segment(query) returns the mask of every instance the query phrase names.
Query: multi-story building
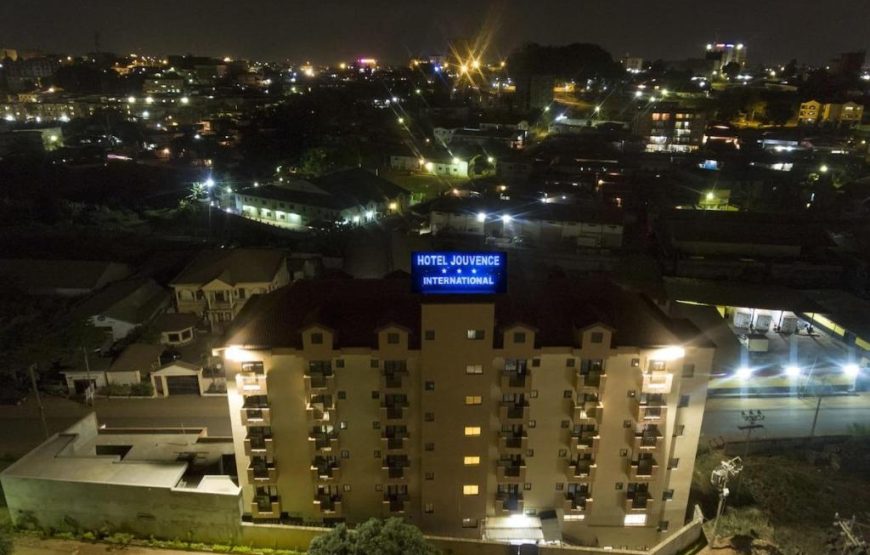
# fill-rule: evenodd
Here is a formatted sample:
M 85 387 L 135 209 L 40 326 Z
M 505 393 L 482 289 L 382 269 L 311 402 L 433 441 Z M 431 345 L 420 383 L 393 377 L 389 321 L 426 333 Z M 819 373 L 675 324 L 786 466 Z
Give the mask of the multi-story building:
M 205 319 L 213 329 L 219 330 L 234 318 L 252 295 L 268 293 L 290 283 L 290 278 L 285 257 L 281 251 L 265 249 L 230 249 L 224 250 L 205 251 L 193 259 L 171 283 L 176 308 L 179 313 L 193 313 Z
M 862 120 L 864 109 L 863 105 L 850 101 L 841 104 L 835 103 L 824 103 L 814 100 L 810 100 L 800 104 L 798 119 L 799 123 L 803 124 L 812 125 L 825 123 L 829 124 L 844 125 L 850 126 L 860 124 Z
M 487 525 L 507 515 L 556 515 L 565 539 L 604 546 L 652 546 L 683 525 L 714 347 L 686 321 L 670 319 L 644 298 L 611 284 L 580 284 L 557 278 L 540 287 L 517 287 L 515 293 L 492 296 L 415 296 L 407 279 L 394 277 L 381 280 L 344 279 L 305 281 L 250 300 L 229 331 L 222 351 L 228 378 L 228 398 L 245 511 L 257 522 L 346 521 L 353 523 L 372 517 L 402 516 L 431 534 L 476 538 L 493 536 Z M 516 529 L 514 540 L 524 539 L 527 517 L 506 521 Z
M 738 64 L 741 69 L 746 66 L 747 56 L 747 50 L 744 44 L 740 43 L 711 43 L 706 45 L 706 59 L 714 62 L 714 72 L 721 73 L 727 65 L 734 63 Z
M 635 127 L 635 132 L 647 141 L 646 151 L 651 152 L 690 152 L 698 149 L 702 143 L 706 124 L 706 119 L 704 114 L 695 109 L 681 107 L 677 103 L 665 102 L 654 105 L 649 111 L 638 118 Z

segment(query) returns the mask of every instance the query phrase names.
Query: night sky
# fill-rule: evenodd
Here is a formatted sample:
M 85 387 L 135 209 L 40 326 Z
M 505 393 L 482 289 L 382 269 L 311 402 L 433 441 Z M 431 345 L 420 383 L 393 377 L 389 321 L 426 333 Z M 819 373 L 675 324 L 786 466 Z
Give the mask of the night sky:
M 843 50 L 867 49 L 870 35 L 870 0 L 859 0 L 591 0 L 134 0 L 1 0 L 0 5 L 0 47 L 79 53 L 93 50 L 94 32 L 100 30 L 102 50 L 120 52 L 191 53 L 250 58 L 331 63 L 365 55 L 396 62 L 405 60 L 411 54 L 443 51 L 449 39 L 478 37 L 482 30 L 490 31 L 492 60 L 508 55 L 511 49 L 527 40 L 551 45 L 595 41 L 618 57 L 627 52 L 649 58 L 676 59 L 701 55 L 705 43 L 718 39 L 746 42 L 751 62 L 784 62 L 793 57 L 808 63 L 823 63 Z

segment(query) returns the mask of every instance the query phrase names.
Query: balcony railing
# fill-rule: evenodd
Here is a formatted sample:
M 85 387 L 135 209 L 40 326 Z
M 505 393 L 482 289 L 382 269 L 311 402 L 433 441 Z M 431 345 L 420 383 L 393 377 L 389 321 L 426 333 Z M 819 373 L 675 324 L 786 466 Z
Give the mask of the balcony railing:
M 280 499 L 276 496 L 264 496 L 260 497 L 256 497 L 250 504 L 250 510 L 251 514 L 254 519 L 276 519 L 280 518 L 281 510 L 281 506 Z
M 578 372 L 575 376 L 575 387 L 578 393 L 598 393 L 600 395 L 604 390 L 606 382 L 606 374 L 602 372 L 592 372 L 585 374 Z
M 244 439 L 244 452 L 248 457 L 255 456 L 261 456 L 269 458 L 274 457 L 274 452 L 273 439 L 269 437 L 250 436 Z
M 567 513 L 571 513 L 578 514 L 587 513 L 592 509 L 593 503 L 593 498 L 579 494 L 570 493 L 566 493 L 565 496 L 563 509 Z
M 654 459 L 641 459 L 640 461 L 631 463 L 629 471 L 629 477 L 630 481 L 649 481 L 654 479 L 658 469 L 658 465 Z
M 309 451 L 313 454 L 325 452 L 332 452 L 338 449 L 339 440 L 338 433 L 333 431 L 334 432 L 310 432 L 308 437 L 309 445 Z
M 267 384 L 266 375 L 262 374 L 258 374 L 251 372 L 244 372 L 236 375 L 237 390 L 244 396 L 259 395 L 267 395 Z
M 271 408 L 243 408 L 241 411 L 241 417 L 242 425 L 247 426 L 271 426 Z
M 405 512 L 406 503 L 408 496 L 406 495 L 399 494 L 395 495 L 385 495 L 382 502 L 386 512 L 393 514 L 400 514 Z
M 304 377 L 304 384 L 307 392 L 321 392 L 332 391 L 334 388 L 334 374 L 318 373 L 307 373 Z
M 497 467 L 497 478 L 499 482 L 507 482 L 511 483 L 518 482 L 525 482 L 526 472 L 526 466 L 524 461 L 520 461 L 519 463 L 500 463 Z
M 389 404 L 382 404 L 380 409 L 381 411 L 381 419 L 391 421 L 403 420 L 406 416 L 405 409 L 408 405 L 408 401 L 400 401 Z
M 570 443 L 571 449 L 579 453 L 591 453 L 593 454 L 597 452 L 600 438 L 596 432 L 586 433 L 580 435 L 572 434 Z
M 653 396 L 646 399 L 632 399 L 632 406 L 633 415 L 636 421 L 641 424 L 660 424 L 666 421 L 667 415 L 667 404 L 663 397 Z
M 503 451 L 525 451 L 527 447 L 527 443 L 528 437 L 526 431 L 518 434 L 511 432 L 501 432 L 499 439 L 499 449 Z
M 409 437 L 407 433 L 402 435 L 398 434 L 392 436 L 382 435 L 381 439 L 383 447 L 387 450 L 402 450 L 407 448 L 407 444 Z
M 673 376 L 670 372 L 660 371 L 652 371 L 643 374 L 641 391 L 644 393 L 661 394 L 668 394 L 671 392 Z
M 635 434 L 633 441 L 633 448 L 635 453 L 644 452 L 652 452 L 656 451 L 662 447 L 664 443 L 664 439 L 661 433 L 657 431 L 649 432 Z
M 503 372 L 500 377 L 500 385 L 503 390 L 519 392 L 527 392 L 531 391 L 531 377 L 529 373 L 523 373 Z
M 570 471 L 569 476 L 572 481 L 590 481 L 588 482 L 594 481 L 597 467 L 593 460 L 585 459 L 580 459 L 569 462 L 569 469 Z
M 597 401 L 580 401 L 574 405 L 573 417 L 576 424 L 594 423 L 601 424 L 601 420 L 603 415 L 603 406 Z
M 642 493 L 629 493 L 625 500 L 624 507 L 626 512 L 636 512 L 645 511 L 651 509 L 654 501 L 648 492 Z
M 331 516 L 340 516 L 342 513 L 342 496 L 339 494 L 325 494 L 321 495 L 315 495 L 314 504 L 319 507 L 321 513 L 330 515 Z
M 524 505 L 523 497 L 521 493 L 496 493 L 496 507 L 499 512 L 504 513 L 523 513 Z
M 322 463 L 315 462 L 310 468 L 312 478 L 314 481 L 325 482 L 338 480 L 341 476 L 341 471 L 338 461 L 334 462 Z
M 247 470 L 247 475 L 249 483 L 253 485 L 273 485 L 277 483 L 277 469 L 274 464 L 270 464 L 265 467 L 261 467 L 249 466 Z
M 529 419 L 529 408 L 527 400 L 520 403 L 509 401 L 507 402 L 502 402 L 499 408 L 499 416 L 501 421 L 523 421 Z

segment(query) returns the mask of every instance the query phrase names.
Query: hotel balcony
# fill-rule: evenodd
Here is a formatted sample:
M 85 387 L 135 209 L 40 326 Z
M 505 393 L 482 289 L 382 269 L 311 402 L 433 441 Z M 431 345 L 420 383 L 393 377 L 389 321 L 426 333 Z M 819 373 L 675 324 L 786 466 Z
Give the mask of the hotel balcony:
M 405 512 L 406 504 L 409 499 L 409 495 L 405 493 L 398 493 L 396 494 L 384 494 L 382 504 L 385 512 L 392 514 L 400 514 Z
M 529 393 L 531 390 L 531 375 L 528 373 L 523 373 L 503 372 L 500 376 L 500 387 L 504 392 L 513 393 Z
M 388 374 L 382 374 L 380 378 L 380 386 L 381 390 L 396 390 L 401 389 L 404 385 L 406 374 L 402 373 L 392 373 Z
M 306 373 L 304 377 L 304 385 L 307 393 L 313 393 L 326 392 L 334 390 L 334 383 L 335 379 L 334 374 L 316 373 Z
M 241 408 L 241 421 L 243 426 L 255 427 L 258 426 L 271 426 L 271 409 L 267 407 L 262 408 Z
M 596 424 L 600 425 L 603 414 L 603 405 L 596 400 L 594 401 L 583 401 L 575 402 L 573 410 L 573 422 L 576 424 Z
M 330 432 L 309 432 L 308 443 L 309 441 L 309 452 L 312 457 L 318 454 L 327 454 L 335 452 L 338 450 L 339 442 L 338 433 L 334 431 Z
M 529 408 L 528 401 L 524 401 L 518 402 L 509 401 L 507 402 L 502 402 L 499 408 L 499 417 L 501 422 L 517 421 L 517 423 L 528 420 L 529 416 Z
M 342 496 L 339 494 L 323 494 L 321 495 L 316 495 L 313 502 L 316 507 L 317 505 L 324 516 L 337 517 L 342 515 Z
M 653 508 L 654 501 L 648 492 L 637 492 L 628 494 L 624 502 L 624 508 L 627 513 L 635 513 L 649 510 Z
M 563 506 L 564 513 L 579 514 L 587 514 L 592 509 L 593 503 L 593 499 L 590 497 L 583 496 L 579 494 L 570 493 L 566 493 Z
M 507 462 L 507 463 L 500 461 L 497 467 L 497 480 L 502 483 L 520 483 L 525 482 L 526 472 L 526 468 L 525 461 L 521 461 L 517 463 Z
M 249 466 L 247 469 L 247 475 L 248 481 L 251 485 L 255 486 L 276 485 L 278 476 L 277 468 L 274 465 L 274 463 L 270 463 L 263 467 L 259 467 Z
M 523 513 L 524 508 L 523 493 L 496 493 L 496 510 L 497 514 L 502 514 Z
M 266 375 L 250 372 L 243 372 L 236 375 L 237 390 L 244 396 L 258 396 L 268 394 Z
M 651 429 L 644 433 L 636 433 L 633 438 L 633 454 L 644 453 L 649 453 L 658 451 L 664 444 L 664 438 L 658 429 Z
M 570 461 L 568 465 L 569 469 L 568 474 L 569 481 L 574 482 L 594 482 L 597 466 L 592 459 L 581 459 L 583 458 Z
M 591 372 L 587 374 L 581 374 L 579 371 L 575 376 L 575 388 L 578 394 L 587 393 L 599 394 L 599 397 L 604 390 L 607 376 L 603 373 L 597 372 Z
M 663 371 L 654 371 L 642 373 L 642 381 L 641 392 L 653 394 L 669 394 L 672 388 L 673 376 L 671 373 Z
M 581 434 L 581 435 L 572 434 L 570 442 L 571 450 L 582 454 L 589 453 L 595 454 L 597 452 L 600 439 L 597 432 L 593 432 L 594 435 Z
M 518 434 L 514 432 L 500 432 L 499 437 L 499 450 L 504 453 L 515 452 L 525 452 L 527 448 L 528 434 L 524 431 Z
M 386 433 L 382 434 L 381 438 L 382 448 L 389 451 L 400 450 L 404 450 L 408 448 L 409 440 L 409 436 L 407 432 L 403 434 L 397 433 L 391 436 L 386 435 Z
M 333 399 L 331 395 L 312 395 L 309 400 L 306 406 L 306 418 L 309 423 L 331 422 L 336 420 L 334 412 L 335 406 Z
M 244 439 L 244 449 L 245 455 L 249 457 L 254 456 L 266 457 L 266 458 L 270 459 L 274 457 L 274 449 L 272 437 L 249 436 Z
M 388 455 L 383 461 L 381 476 L 382 482 L 402 482 L 408 478 L 408 472 L 406 469 L 410 466 L 410 462 L 406 456 L 394 455 Z
M 655 424 L 662 425 L 666 422 L 667 414 L 667 408 L 666 401 L 660 397 L 647 399 L 646 401 L 637 398 L 632 400 L 632 415 L 638 424 Z
M 393 401 L 389 403 L 382 403 L 380 409 L 381 421 L 395 422 L 402 421 L 408 417 L 408 411 L 406 410 L 409 405 L 407 399 L 402 401 Z
M 329 460 L 322 457 L 315 457 L 310 468 L 312 480 L 316 482 L 329 482 L 338 480 L 341 476 L 341 470 L 338 460 Z
M 659 467 L 655 459 L 643 459 L 631 463 L 629 469 L 629 481 L 638 482 L 647 481 L 651 481 L 655 479 Z
M 271 497 L 267 496 L 256 498 L 250 503 L 250 511 L 253 519 L 279 519 L 281 512 L 281 505 L 279 497 L 275 496 Z

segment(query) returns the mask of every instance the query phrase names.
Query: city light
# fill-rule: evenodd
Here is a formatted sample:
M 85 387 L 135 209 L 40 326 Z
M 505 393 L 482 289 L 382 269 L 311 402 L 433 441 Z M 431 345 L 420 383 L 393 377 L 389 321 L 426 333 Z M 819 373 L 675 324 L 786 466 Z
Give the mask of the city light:
M 860 368 L 857 364 L 853 363 L 849 363 L 844 365 L 842 369 L 843 373 L 848 377 L 853 378 L 857 377 L 860 372 Z
M 458 164 L 462 161 L 459 158 L 455 157 L 453 157 L 452 162 L 454 164 Z
M 512 221 L 512 217 L 510 215 L 506 214 L 504 215 L 502 215 L 501 219 L 503 223 L 509 223 Z
M 484 212 L 479 212 L 476 217 L 477 221 L 481 223 L 485 222 L 486 220 L 486 213 Z
M 711 201 L 715 199 L 716 196 L 714 192 L 711 191 L 706 193 L 706 199 L 707 201 Z
M 819 171 L 822 173 L 826 173 L 829 171 L 829 167 L 826 165 L 824 164 L 820 166 Z
M 215 186 L 215 182 L 210 176 L 205 182 L 206 187 L 208 188 L 212 188 Z
M 404 124 L 405 121 L 403 117 L 399 117 L 397 121 L 398 121 L 399 124 Z
M 146 105 L 147 104 L 152 104 L 154 101 L 153 97 L 149 96 L 145 98 Z
M 180 102 L 183 104 L 188 104 L 189 102 L 189 98 L 186 96 L 180 98 Z
M 365 217 L 368 219 L 372 219 L 374 215 L 374 212 L 370 210 L 365 212 Z
M 801 373 L 800 368 L 794 365 L 788 365 L 784 370 L 785 375 L 790 378 L 794 378 L 799 377 Z
M 492 164 L 495 162 L 495 158 L 491 156 L 488 156 L 487 158 L 487 162 L 490 164 Z
M 636 98 L 638 98 L 642 97 L 642 91 L 638 91 L 640 90 L 636 91 L 635 92 L 634 94 Z
M 752 375 L 752 370 L 748 367 L 743 366 L 743 367 L 738 368 L 736 372 L 736 376 L 739 380 L 743 381 L 747 381 Z
M 127 98 L 127 102 L 131 104 L 133 104 L 136 102 L 136 98 L 133 96 L 131 96 Z

